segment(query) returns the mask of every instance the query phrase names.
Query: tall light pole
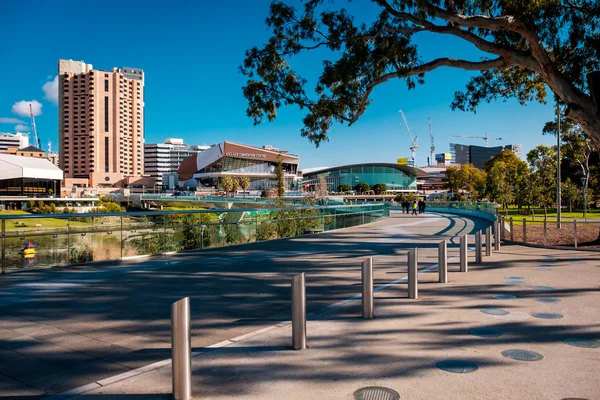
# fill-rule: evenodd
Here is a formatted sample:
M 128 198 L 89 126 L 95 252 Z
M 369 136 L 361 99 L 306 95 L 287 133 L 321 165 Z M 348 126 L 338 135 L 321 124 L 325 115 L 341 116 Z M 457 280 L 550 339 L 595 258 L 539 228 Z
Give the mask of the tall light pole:
M 560 111 L 560 105 L 557 98 L 557 118 L 558 122 L 557 127 L 558 127 L 557 134 L 557 192 L 556 196 L 557 200 L 557 228 L 560 229 L 561 227 L 561 154 L 561 137 L 560 120 L 561 116 Z

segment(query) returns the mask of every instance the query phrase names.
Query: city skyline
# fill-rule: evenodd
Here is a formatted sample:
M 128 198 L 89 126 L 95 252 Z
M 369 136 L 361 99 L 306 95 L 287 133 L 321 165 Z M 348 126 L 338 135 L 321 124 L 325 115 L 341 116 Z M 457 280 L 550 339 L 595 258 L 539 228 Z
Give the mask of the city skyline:
M 431 117 L 437 153 L 448 152 L 450 142 L 483 145 L 483 141 L 457 138 L 453 135 L 480 136 L 486 134 L 505 139 L 489 145 L 523 144 L 523 156 L 537 144 L 553 145 L 555 139 L 541 134 L 544 123 L 554 117 L 553 106 L 533 103 L 521 107 L 516 100 L 481 105 L 477 114 L 451 111 L 449 106 L 455 90 L 462 89 L 472 73 L 442 68 L 426 76 L 426 84 L 408 92 L 401 82 L 393 82 L 376 90 L 373 95 L 373 104 L 354 126 L 333 126 L 331 140 L 317 149 L 300 135 L 302 113 L 291 106 L 281 109 L 276 122 L 255 126 L 245 114 L 246 104 L 241 91 L 244 79 L 237 71 L 247 48 L 264 42 L 267 36 L 264 24 L 269 1 L 252 3 L 234 2 L 244 17 L 229 15 L 226 5 L 201 6 L 190 4 L 188 12 L 176 9 L 166 23 L 164 36 L 140 26 L 134 49 L 122 37 L 141 23 L 133 21 L 130 27 L 121 26 L 125 16 L 116 17 L 114 29 L 103 33 L 104 39 L 82 37 L 64 41 L 66 31 L 47 32 L 48 45 L 33 54 L 23 53 L 15 43 L 8 43 L 5 54 L 19 58 L 19 69 L 0 66 L 4 76 L 9 76 L 0 95 L 0 132 L 13 132 L 17 126 L 29 128 L 28 103 L 33 103 L 39 135 L 44 146 L 49 141 L 58 143 L 58 121 L 56 63 L 59 58 L 82 60 L 104 70 L 116 65 L 130 65 L 144 70 L 147 76 L 145 143 L 159 143 L 169 137 L 179 137 L 191 145 L 213 144 L 226 140 L 260 146 L 268 144 L 295 152 L 301 156 L 303 168 L 316 167 L 379 160 L 394 162 L 397 158 L 410 156 L 410 143 L 398 111 L 403 110 L 414 134 L 419 136 L 420 147 L 417 151 L 417 165 L 423 166 L 429 153 L 429 132 L 427 118 Z M 40 29 L 49 28 L 46 16 L 59 14 L 74 18 L 83 17 L 86 9 L 68 8 L 69 1 L 55 8 L 36 1 L 28 22 Z M 468 46 L 449 38 L 434 38 L 425 34 L 419 39 L 427 57 L 436 57 L 436 47 L 452 48 L 456 56 L 477 58 L 480 54 Z M 11 18 L 18 20 L 24 11 L 14 2 L 8 2 L 0 19 L 2 33 L 10 38 Z M 145 23 L 160 20 L 160 10 L 153 4 L 141 10 Z M 101 31 L 103 12 L 90 19 L 90 31 Z M 211 34 L 217 23 L 226 19 L 228 26 L 236 26 L 215 36 Z M 299 65 L 306 68 L 306 78 L 313 82 L 316 73 L 301 59 Z M 136 7 L 127 4 L 126 10 Z

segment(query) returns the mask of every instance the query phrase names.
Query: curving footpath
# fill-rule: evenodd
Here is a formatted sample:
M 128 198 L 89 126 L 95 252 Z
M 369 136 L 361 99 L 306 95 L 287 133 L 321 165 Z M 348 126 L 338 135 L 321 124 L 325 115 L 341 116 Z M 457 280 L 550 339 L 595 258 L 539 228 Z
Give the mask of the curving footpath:
M 79 397 L 104 398 L 167 398 L 171 390 L 169 303 L 189 295 L 192 305 L 193 387 L 196 398 L 249 399 L 351 399 L 355 391 L 372 385 L 394 389 L 403 398 L 419 399 L 510 398 L 531 399 L 596 398 L 600 385 L 592 374 L 600 360 L 598 318 L 600 255 L 507 246 L 475 267 L 471 253 L 469 273 L 458 273 L 457 236 L 481 229 L 489 223 L 458 216 L 430 214 L 413 218 L 394 212 L 390 218 L 365 226 L 324 234 L 147 260 L 140 263 L 93 269 L 83 267 L 18 274 L 0 284 L 0 396 L 37 397 L 59 393 L 55 398 Z M 302 271 L 307 273 L 308 351 L 290 350 L 291 328 L 285 322 L 289 317 L 289 277 Z M 352 301 L 360 291 L 360 262 L 368 256 L 374 257 L 376 295 L 374 320 L 360 319 L 360 301 Z M 419 246 L 420 294 L 418 301 L 406 299 L 406 251 Z M 437 284 L 437 244 L 443 237 L 456 244 L 449 247 L 449 284 Z M 538 361 L 521 361 L 506 357 L 542 358 Z

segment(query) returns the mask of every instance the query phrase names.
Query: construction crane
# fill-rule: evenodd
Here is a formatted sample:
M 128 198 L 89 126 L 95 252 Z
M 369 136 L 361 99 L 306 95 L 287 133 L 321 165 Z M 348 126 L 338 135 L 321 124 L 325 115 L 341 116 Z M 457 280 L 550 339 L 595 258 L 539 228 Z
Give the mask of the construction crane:
M 485 147 L 489 147 L 489 140 L 504 140 L 501 138 L 490 138 L 486 132 L 485 136 L 470 136 L 454 135 L 454 137 L 472 138 L 483 139 L 485 143 Z
M 34 146 L 37 146 L 37 148 L 41 149 L 41 141 L 38 137 L 37 132 L 34 115 L 32 109 L 32 104 L 30 103 L 29 105 L 30 109 L 30 113 L 32 128 L 34 136 Z
M 413 138 L 408 123 L 402 110 L 399 110 L 399 114 L 400 113 L 402 117 L 408 134 L 410 139 L 411 145 L 410 149 L 412 154 L 413 165 L 416 166 L 416 149 L 419 148 L 418 141 L 418 135 Z
M 435 150 L 434 139 L 432 130 L 431 121 L 430 117 L 428 117 L 429 128 L 430 134 L 430 157 L 429 166 L 433 166 L 434 164 L 434 156 Z

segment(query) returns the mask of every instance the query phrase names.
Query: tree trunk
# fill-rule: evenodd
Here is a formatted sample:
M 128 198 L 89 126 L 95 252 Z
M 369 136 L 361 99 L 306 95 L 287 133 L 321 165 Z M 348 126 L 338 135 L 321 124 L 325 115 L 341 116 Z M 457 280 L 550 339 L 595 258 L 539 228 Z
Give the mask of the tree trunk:
M 569 212 L 572 213 L 572 202 L 573 201 L 569 200 Z

